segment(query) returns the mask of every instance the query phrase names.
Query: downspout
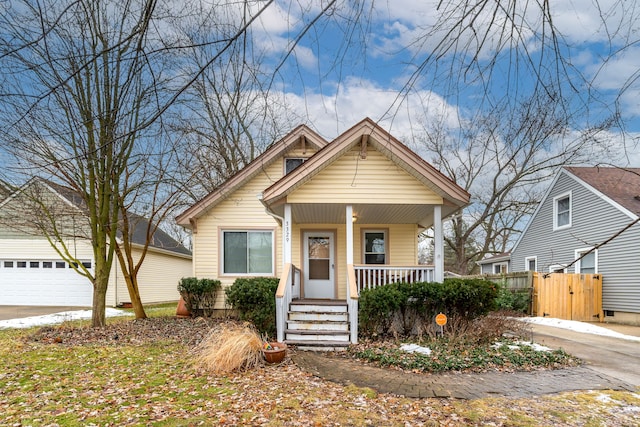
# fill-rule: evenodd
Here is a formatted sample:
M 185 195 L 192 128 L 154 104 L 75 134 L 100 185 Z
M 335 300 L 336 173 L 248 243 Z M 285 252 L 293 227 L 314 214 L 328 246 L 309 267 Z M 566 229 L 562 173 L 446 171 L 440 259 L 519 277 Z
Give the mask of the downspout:
M 265 213 L 277 220 L 281 226 L 284 222 L 284 217 L 282 217 L 278 215 L 271 211 L 265 202 L 263 198 L 263 194 L 261 192 L 258 196 L 258 199 L 265 208 Z

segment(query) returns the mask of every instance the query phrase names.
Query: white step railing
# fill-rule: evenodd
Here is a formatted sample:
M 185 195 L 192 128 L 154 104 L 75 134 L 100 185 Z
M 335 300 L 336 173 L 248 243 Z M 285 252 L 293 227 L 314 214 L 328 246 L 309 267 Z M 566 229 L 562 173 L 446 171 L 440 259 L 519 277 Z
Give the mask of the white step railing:
M 289 263 L 284 266 L 283 273 L 280 279 L 279 285 L 276 292 L 276 317 L 277 339 L 280 342 L 284 342 L 287 317 L 287 315 L 291 301 L 295 298 L 300 298 L 301 270 Z
M 354 267 L 357 284 L 358 293 L 365 289 L 370 289 L 392 283 L 407 282 L 405 283 L 422 282 L 433 282 L 435 277 L 435 270 L 433 266 L 402 266 L 380 265 L 355 265 Z

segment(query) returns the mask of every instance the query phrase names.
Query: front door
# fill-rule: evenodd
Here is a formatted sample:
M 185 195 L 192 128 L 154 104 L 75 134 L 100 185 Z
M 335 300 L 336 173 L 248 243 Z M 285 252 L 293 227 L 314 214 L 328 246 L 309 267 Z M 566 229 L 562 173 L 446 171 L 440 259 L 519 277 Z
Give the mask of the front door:
M 335 269 L 334 258 L 334 233 L 325 231 L 304 232 L 304 298 L 331 299 L 335 299 L 335 290 L 334 273 Z

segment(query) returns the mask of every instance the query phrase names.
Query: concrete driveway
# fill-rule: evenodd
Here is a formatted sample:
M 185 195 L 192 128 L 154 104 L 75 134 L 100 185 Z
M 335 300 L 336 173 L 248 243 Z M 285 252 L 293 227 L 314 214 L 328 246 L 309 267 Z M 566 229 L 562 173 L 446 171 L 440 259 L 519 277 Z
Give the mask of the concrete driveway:
M 634 341 L 611 337 L 582 333 L 554 327 L 532 324 L 533 341 L 555 349 L 560 348 L 573 355 L 583 360 L 585 367 L 597 372 L 623 381 L 640 388 L 640 341 Z M 604 327 L 626 335 L 640 337 L 640 326 L 613 325 L 599 323 L 595 325 Z
M 5 320 L 50 314 L 55 313 L 74 310 L 82 310 L 91 309 L 91 307 L 58 306 L 14 306 L 0 305 L 0 320 Z

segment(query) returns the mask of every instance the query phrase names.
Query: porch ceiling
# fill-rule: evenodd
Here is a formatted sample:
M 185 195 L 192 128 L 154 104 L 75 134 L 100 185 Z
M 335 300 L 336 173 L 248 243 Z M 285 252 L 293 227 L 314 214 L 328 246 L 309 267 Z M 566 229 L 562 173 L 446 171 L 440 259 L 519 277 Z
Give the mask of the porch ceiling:
M 357 224 L 417 224 L 423 227 L 430 227 L 433 223 L 433 205 L 399 204 L 395 205 L 367 204 L 353 204 L 353 210 Z M 345 223 L 346 204 L 292 204 L 292 219 L 294 223 L 341 224 Z M 443 218 L 456 211 L 458 207 L 443 205 L 442 210 Z M 278 215 L 284 215 L 283 204 L 274 209 Z

